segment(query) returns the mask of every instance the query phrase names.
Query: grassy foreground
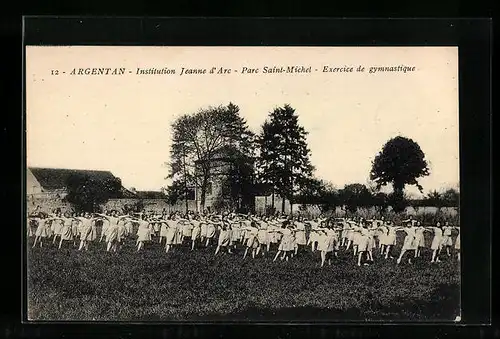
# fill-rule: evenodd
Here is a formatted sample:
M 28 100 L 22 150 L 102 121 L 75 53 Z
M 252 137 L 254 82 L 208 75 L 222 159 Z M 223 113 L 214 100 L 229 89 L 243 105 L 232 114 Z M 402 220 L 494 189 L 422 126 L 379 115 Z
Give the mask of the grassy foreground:
M 444 258 L 443 263 L 429 264 L 430 250 L 423 251 L 422 257 L 409 264 L 396 265 L 395 260 L 379 259 L 377 249 L 374 253 L 376 263 L 358 268 L 352 255 L 341 250 L 338 258 L 334 259 L 331 266 L 319 267 L 319 252 L 311 253 L 309 248 L 287 262 L 272 262 L 275 250 L 263 257 L 242 259 L 244 248 L 240 245 L 236 253 L 214 255 L 215 248 L 200 248 L 191 253 L 187 245 L 166 254 L 155 239 L 154 243 L 148 243 L 142 252 L 135 253 L 135 240 L 129 239 L 119 253 L 106 253 L 104 243 L 93 243 L 88 252 L 79 252 L 71 246 L 58 250 L 51 244 L 44 244 L 43 248 L 28 248 L 27 278 L 28 294 L 28 316 L 30 320 L 141 321 L 221 320 L 280 321 L 292 320 L 305 322 L 313 320 L 332 321 L 365 320 L 421 321 L 452 320 L 460 313 L 460 278 L 459 265 L 455 259 Z

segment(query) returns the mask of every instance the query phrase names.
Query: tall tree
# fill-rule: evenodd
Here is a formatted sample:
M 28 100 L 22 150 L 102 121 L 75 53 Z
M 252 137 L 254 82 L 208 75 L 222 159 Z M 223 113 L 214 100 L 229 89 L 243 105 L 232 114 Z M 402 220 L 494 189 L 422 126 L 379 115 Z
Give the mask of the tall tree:
M 392 184 L 393 188 L 393 193 L 390 198 L 394 204 L 393 208 L 397 211 L 401 211 L 404 207 L 402 203 L 404 200 L 404 189 L 406 185 L 414 185 L 422 192 L 423 188 L 416 179 L 429 175 L 429 170 L 425 155 L 418 144 L 411 139 L 402 136 L 398 136 L 389 140 L 372 162 L 372 168 L 370 174 L 370 179 L 376 183 L 378 189 L 387 184 Z
M 122 186 L 120 178 L 107 178 L 100 180 L 86 174 L 76 173 L 69 176 L 66 181 L 66 186 L 68 190 L 68 193 L 65 200 L 72 204 L 76 210 L 81 211 L 94 212 L 98 210 L 100 205 L 107 202 L 111 198 L 117 198 L 121 197 L 121 190 Z
M 230 102 L 227 106 L 209 107 L 192 114 L 183 115 L 172 124 L 172 145 L 170 153 L 171 158 L 169 176 L 175 184 L 184 183 L 184 191 L 188 191 L 187 187 L 195 187 L 200 189 L 200 207 L 204 209 L 208 184 L 213 174 L 214 162 L 215 158 L 222 158 L 237 154 L 242 154 L 250 157 L 253 151 L 253 134 L 249 131 L 245 120 L 240 116 L 238 107 Z
M 282 212 L 285 212 L 285 198 L 292 202 L 294 194 L 307 184 L 307 180 L 311 177 L 314 168 L 311 164 L 309 159 L 310 151 L 308 148 L 306 140 L 307 133 L 303 127 L 298 124 L 298 117 L 294 109 L 289 105 L 285 103 L 284 107 L 277 108 L 270 114 L 268 119 L 263 125 L 259 140 L 260 151 L 258 165 L 260 177 L 262 182 L 271 184 L 274 189 L 282 198 Z

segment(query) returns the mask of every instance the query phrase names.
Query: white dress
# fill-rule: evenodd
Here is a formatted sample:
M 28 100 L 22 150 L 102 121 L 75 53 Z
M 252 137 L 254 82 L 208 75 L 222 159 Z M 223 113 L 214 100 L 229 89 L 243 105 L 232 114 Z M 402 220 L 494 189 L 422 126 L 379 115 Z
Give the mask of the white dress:
M 183 235 L 184 237 L 191 238 L 192 235 L 193 225 L 190 221 L 185 221 L 182 229 Z
M 424 228 L 422 227 L 417 227 L 416 231 L 415 232 L 415 239 L 416 247 L 425 247 Z
M 73 228 L 72 230 L 73 219 L 71 218 L 63 218 L 63 225 L 60 232 L 62 241 L 63 240 L 73 240 Z
M 321 251 L 327 252 L 328 253 L 333 251 L 334 249 L 334 245 L 335 233 L 334 231 L 329 229 L 325 229 L 322 235 L 320 235 L 320 240 L 318 243 L 318 249 Z
M 451 233 L 452 235 L 451 228 L 449 227 L 444 227 L 444 230 L 442 242 L 442 246 L 452 246 L 452 242 Z
M 416 228 L 412 226 L 410 227 L 403 228 L 406 233 L 406 235 L 404 239 L 402 250 L 413 250 L 417 248 L 416 239 Z
M 212 223 L 208 223 L 207 228 L 207 232 L 206 237 L 209 238 L 213 238 L 215 236 L 216 230 L 215 225 Z
M 151 239 L 152 228 L 149 222 L 142 220 L 139 222 L 139 226 L 137 234 L 138 236 L 138 241 L 142 241 L 143 242 L 148 241 L 152 240 Z
M 387 245 L 395 245 L 396 243 L 396 231 L 395 227 L 390 226 L 386 228 L 388 228 L 388 231 L 386 239 Z
M 200 233 L 200 222 L 197 220 L 192 220 L 191 222 L 193 226 L 191 237 L 192 237 L 192 240 L 196 240 L 199 237 Z
M 442 229 L 438 227 L 435 227 L 433 228 L 434 232 L 434 236 L 432 241 L 431 248 L 432 250 L 436 250 L 440 249 L 442 245 L 443 233 Z
M 282 237 L 279 245 L 278 250 L 283 251 L 290 251 L 294 249 L 292 231 L 287 228 L 283 228 L 285 229 L 281 229 Z
M 63 225 L 63 221 L 59 220 L 52 220 L 51 229 L 52 233 L 56 235 L 61 235 L 61 233 Z
M 268 231 L 268 224 L 265 222 L 261 222 L 260 225 L 260 227 L 258 231 L 258 242 L 261 244 L 265 245 L 269 244 L 270 239 Z
M 299 245 L 305 245 L 307 244 L 305 232 L 305 224 L 301 222 L 295 222 L 296 232 L 295 231 L 296 244 Z
M 171 245 L 174 244 L 175 237 L 177 228 L 177 221 L 173 220 L 167 220 L 166 224 L 167 226 L 166 239 L 166 243 L 167 245 Z
M 48 224 L 47 226 L 46 220 L 38 218 L 35 219 L 37 222 L 37 227 L 34 235 L 43 238 L 48 237 L 49 235 Z
M 219 235 L 218 242 L 218 246 L 224 247 L 229 245 L 230 243 L 230 233 L 228 229 L 223 229 L 221 228 Z
M 356 239 L 358 247 L 358 252 L 361 252 L 369 250 L 370 241 L 370 237 L 369 230 L 365 229 L 366 228 L 362 228 L 357 232 L 356 233 Z
M 91 236 L 92 228 L 92 220 L 84 217 L 79 217 L 77 218 L 80 222 L 79 224 L 80 228 L 80 240 L 85 241 L 90 240 Z
M 166 222 L 161 222 L 160 233 L 160 237 L 167 237 L 168 233 L 168 230 L 169 228 Z
M 207 236 L 207 223 L 204 221 L 202 221 L 200 227 L 200 236 L 203 237 L 203 238 Z
M 315 222 L 310 222 L 311 228 L 310 232 L 309 233 L 309 243 L 319 242 L 321 237 L 319 236 L 321 235 L 319 231 L 318 233 L 319 228 L 319 224 Z
M 257 248 L 259 244 L 258 236 L 259 230 L 255 227 L 250 227 L 245 229 L 248 236 L 247 240 L 246 241 L 246 246 L 249 248 Z

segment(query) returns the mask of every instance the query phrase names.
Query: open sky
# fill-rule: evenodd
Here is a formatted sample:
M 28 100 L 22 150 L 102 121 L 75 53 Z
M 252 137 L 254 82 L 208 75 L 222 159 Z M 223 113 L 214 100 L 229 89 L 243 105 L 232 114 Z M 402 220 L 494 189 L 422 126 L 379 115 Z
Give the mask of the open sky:
M 164 179 L 168 172 L 164 163 L 169 161 L 170 125 L 179 116 L 209 106 L 236 104 L 252 130 L 257 132 L 271 110 L 287 103 L 296 109 L 300 122 L 309 133 L 308 142 L 317 177 L 330 181 L 338 187 L 357 182 L 367 183 L 372 160 L 387 140 L 398 135 L 409 137 L 418 143 L 426 155 L 432 175 L 420 180 L 426 191 L 458 186 L 459 178 L 458 80 L 458 51 L 456 47 L 205 47 L 30 47 L 26 48 L 26 94 L 27 166 L 109 170 L 122 179 L 124 186 L 144 190 L 158 190 L 169 183 Z M 70 75 L 73 68 L 104 68 L 126 68 L 124 75 Z M 263 67 L 296 66 L 311 67 L 312 73 L 278 74 L 263 73 Z M 231 74 L 179 74 L 182 68 L 201 68 L 224 67 L 232 70 Z M 369 73 L 369 66 L 400 66 L 416 67 L 415 72 Z M 136 75 L 137 69 L 166 68 L 177 71 L 172 75 Z M 324 67 L 354 67 L 354 72 L 322 72 Z M 258 74 L 242 74 L 243 67 L 260 69 Z M 365 66 L 365 72 L 355 72 L 359 65 Z M 51 75 L 51 70 L 59 70 L 59 75 Z M 417 189 L 409 188 L 408 192 L 416 194 Z

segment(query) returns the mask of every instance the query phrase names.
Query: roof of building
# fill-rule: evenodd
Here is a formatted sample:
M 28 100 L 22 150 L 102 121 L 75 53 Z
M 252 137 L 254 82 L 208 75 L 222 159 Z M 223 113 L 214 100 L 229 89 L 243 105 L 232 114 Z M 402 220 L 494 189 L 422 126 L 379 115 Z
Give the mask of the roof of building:
M 166 199 L 167 197 L 163 192 L 159 191 L 136 191 L 136 195 L 138 198 L 147 199 Z
M 91 170 L 66 169 L 56 168 L 47 168 L 29 167 L 29 169 L 44 189 L 50 190 L 65 189 L 68 178 L 72 175 L 87 175 L 94 179 L 98 181 L 104 181 L 117 178 L 109 171 Z
M 122 198 L 137 198 L 137 196 L 136 192 L 130 190 L 124 187 L 123 186 L 121 190 Z

